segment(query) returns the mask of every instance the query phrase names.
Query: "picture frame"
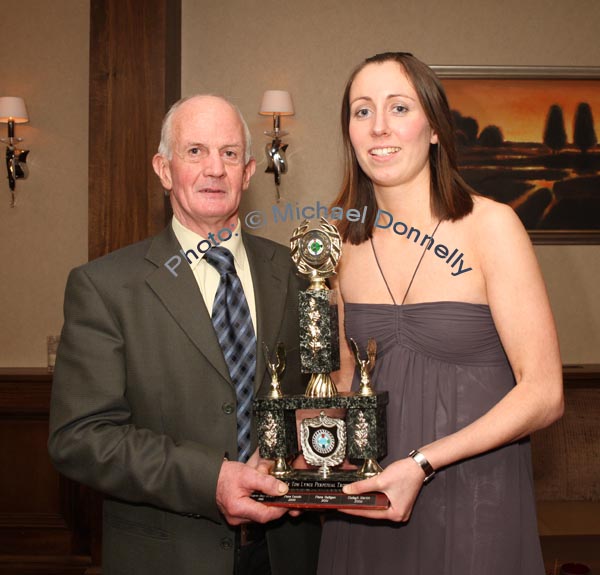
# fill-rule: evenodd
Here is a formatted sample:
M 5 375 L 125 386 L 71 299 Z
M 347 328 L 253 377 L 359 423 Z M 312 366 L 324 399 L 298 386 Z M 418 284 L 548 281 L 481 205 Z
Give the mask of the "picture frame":
M 512 206 L 520 217 L 534 244 L 600 244 L 600 67 L 494 66 L 432 66 L 445 88 L 455 121 L 459 146 L 459 166 L 466 181 L 482 194 Z

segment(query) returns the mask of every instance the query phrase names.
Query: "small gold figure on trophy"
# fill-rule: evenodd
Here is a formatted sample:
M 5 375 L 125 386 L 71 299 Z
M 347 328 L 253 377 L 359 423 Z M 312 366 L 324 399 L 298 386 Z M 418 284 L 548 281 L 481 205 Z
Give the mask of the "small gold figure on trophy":
M 282 342 L 277 343 L 275 355 L 277 362 L 271 361 L 271 356 L 267 346 L 263 341 L 263 353 L 268 371 L 271 377 L 271 389 L 268 395 L 269 398 L 277 399 L 283 397 L 280 385 L 282 376 L 286 368 L 285 359 L 286 359 L 284 346 Z
M 279 399 L 283 398 L 280 384 L 286 365 L 286 354 L 284 345 L 281 341 L 276 344 L 275 360 L 271 360 L 271 355 L 267 345 L 263 342 L 263 353 L 267 369 L 271 377 L 271 388 L 266 397 L 270 399 Z M 259 431 L 263 436 L 262 441 L 268 444 L 275 445 L 279 439 L 280 431 L 280 427 L 273 418 L 272 414 L 269 414 L 259 425 Z M 278 456 L 274 458 L 274 465 L 271 474 L 280 478 L 285 476 L 292 470 L 285 456 Z
M 360 372 L 360 389 L 358 395 L 365 397 L 369 397 L 375 395 L 371 383 L 370 374 L 375 364 L 377 346 L 376 342 L 373 338 L 369 338 L 367 344 L 367 359 L 362 359 L 360 350 L 356 342 L 353 338 L 349 338 L 351 347 L 354 355 L 357 366 Z M 365 458 L 362 467 L 358 473 L 364 477 L 371 477 L 378 474 L 383 470 L 375 458 Z
M 371 396 L 375 394 L 371 385 L 371 381 L 370 374 L 375 364 L 377 345 L 376 347 L 376 342 L 373 338 L 369 338 L 367 344 L 367 359 L 362 359 L 358 346 L 354 339 L 349 338 L 351 347 L 355 358 L 356 363 L 360 371 L 360 386 L 359 395 L 364 396 Z

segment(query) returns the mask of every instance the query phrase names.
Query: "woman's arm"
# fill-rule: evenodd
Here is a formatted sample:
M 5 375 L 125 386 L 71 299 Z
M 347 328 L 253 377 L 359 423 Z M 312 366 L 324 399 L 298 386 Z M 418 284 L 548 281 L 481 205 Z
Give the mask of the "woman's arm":
M 474 226 L 476 244 L 479 248 L 479 260 L 485 280 L 487 298 L 496 327 L 515 376 L 516 385 L 505 397 L 480 418 L 457 432 L 424 446 L 415 446 L 427 459 L 433 467 L 437 469 L 512 442 L 550 424 L 561 416 L 563 411 L 562 371 L 556 331 L 542 276 L 528 235 L 512 209 L 504 205 L 485 201 L 479 205 Z M 407 521 L 425 474 L 411 457 L 392 463 L 381 475 L 346 487 L 346 492 L 384 491 L 391 500 L 391 508 L 384 512 L 351 512 L 365 516 Z
M 514 441 L 550 424 L 560 417 L 563 411 L 562 369 L 555 325 L 542 276 L 529 237 L 513 210 L 507 206 L 487 202 L 478 221 L 477 231 L 480 238 L 480 259 L 486 284 L 487 298 L 495 324 L 515 377 L 517 385 L 487 413 L 464 429 L 423 448 L 423 452 L 435 469 Z

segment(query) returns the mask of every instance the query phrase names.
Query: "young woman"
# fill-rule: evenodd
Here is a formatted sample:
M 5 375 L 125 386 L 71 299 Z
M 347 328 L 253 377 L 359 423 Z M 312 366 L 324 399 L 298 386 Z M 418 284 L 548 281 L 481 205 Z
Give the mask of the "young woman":
M 353 72 L 347 84 L 342 105 L 342 126 L 346 155 L 345 182 L 335 204 L 345 209 L 369 207 L 367 224 L 344 221 L 340 228 L 344 243 L 337 282 L 343 331 L 364 349 L 369 336 L 377 339 L 378 351 L 373 380 L 376 390 L 388 390 L 388 452 L 381 475 L 345 487 L 346 493 L 385 492 L 392 503 L 387 511 L 348 511 L 325 522 L 319 569 L 321 575 L 384 573 L 432 575 L 532 575 L 544 573 L 537 531 L 528 434 L 560 418 L 563 408 L 561 365 L 555 328 L 544 284 L 528 235 L 512 209 L 478 195 L 458 175 L 451 115 L 443 89 L 432 70 L 408 53 L 384 53 L 368 59 Z M 354 370 L 353 357 L 343 341 L 342 367 L 337 378 L 339 389 L 348 389 Z

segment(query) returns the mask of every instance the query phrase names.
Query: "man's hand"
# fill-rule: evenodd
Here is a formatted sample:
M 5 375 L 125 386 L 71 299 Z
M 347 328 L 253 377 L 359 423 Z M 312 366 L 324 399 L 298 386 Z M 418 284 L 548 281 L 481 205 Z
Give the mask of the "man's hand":
M 247 465 L 255 469 L 259 472 L 263 474 L 270 474 L 270 473 L 274 466 L 274 460 L 264 459 L 260 457 L 258 447 L 247 462 Z
M 238 525 L 252 521 L 259 523 L 265 523 L 281 517 L 286 513 L 287 509 L 269 506 L 256 502 L 249 497 L 252 492 L 259 491 L 268 495 L 276 496 L 285 494 L 288 489 L 287 484 L 271 476 L 257 470 L 252 465 L 229 461 L 223 461 L 217 483 L 216 502 L 220 511 L 230 525 Z

